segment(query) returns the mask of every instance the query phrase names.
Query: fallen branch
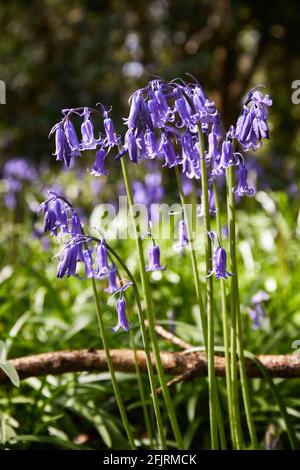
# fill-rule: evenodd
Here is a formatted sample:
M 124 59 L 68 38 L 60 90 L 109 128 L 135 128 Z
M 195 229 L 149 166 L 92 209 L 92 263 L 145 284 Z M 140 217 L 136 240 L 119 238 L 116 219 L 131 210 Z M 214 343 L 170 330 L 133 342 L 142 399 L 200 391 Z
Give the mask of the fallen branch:
M 16 369 L 21 379 L 32 377 L 44 376 L 49 374 L 56 375 L 72 372 L 95 371 L 107 371 L 107 366 L 104 350 L 85 349 L 81 350 L 52 352 L 32 356 L 17 358 L 9 361 Z M 204 353 L 196 352 L 162 352 L 161 357 L 162 363 L 166 373 L 169 375 L 187 375 L 189 379 L 207 375 L 207 361 Z M 291 378 L 300 377 L 300 355 L 295 354 L 293 355 L 261 355 L 257 357 L 268 370 L 272 377 Z M 115 370 L 125 372 L 135 372 L 135 367 L 134 354 L 132 350 L 124 349 L 111 350 L 112 359 Z M 215 367 L 216 375 L 220 377 L 225 377 L 225 363 L 224 358 L 220 356 L 215 356 Z M 261 373 L 251 361 L 247 361 L 247 373 L 249 377 L 261 377 Z M 143 373 L 147 371 L 145 355 L 144 351 L 137 351 L 138 366 Z M 4 383 L 9 381 L 8 377 L 0 370 L 0 383 Z M 152 358 L 153 364 L 155 369 L 154 358 Z

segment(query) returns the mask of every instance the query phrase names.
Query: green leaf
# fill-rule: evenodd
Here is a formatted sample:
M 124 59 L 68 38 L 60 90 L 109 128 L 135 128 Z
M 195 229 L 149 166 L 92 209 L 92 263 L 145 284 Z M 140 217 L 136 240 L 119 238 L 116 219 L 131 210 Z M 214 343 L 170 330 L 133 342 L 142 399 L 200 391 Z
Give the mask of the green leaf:
M 0 363 L 0 367 L 4 373 L 8 376 L 12 383 L 17 387 L 21 386 L 20 385 L 20 381 L 19 376 L 16 370 L 12 364 L 8 362 L 2 362 L 4 363 Z

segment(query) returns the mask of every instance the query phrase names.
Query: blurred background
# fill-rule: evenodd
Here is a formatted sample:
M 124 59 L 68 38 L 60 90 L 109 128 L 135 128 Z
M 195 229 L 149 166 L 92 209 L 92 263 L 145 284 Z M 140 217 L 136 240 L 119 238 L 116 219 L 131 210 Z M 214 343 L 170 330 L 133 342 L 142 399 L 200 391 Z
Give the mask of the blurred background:
M 144 85 L 149 78 L 158 75 L 168 79 L 183 77 L 186 71 L 196 76 L 222 111 L 225 124 L 231 124 L 240 109 L 241 99 L 252 85 L 265 84 L 273 99 L 272 122 L 273 133 L 268 161 L 274 186 L 280 186 L 290 178 L 290 172 L 298 172 L 300 137 L 299 125 L 300 107 L 291 103 L 292 81 L 299 79 L 300 61 L 298 31 L 300 13 L 297 0 L 287 2 L 259 1 L 199 0 L 155 0 L 151 1 L 131 0 L 91 1 L 75 0 L 31 0 L 29 9 L 21 0 L 1 2 L 0 11 L 1 36 L 0 41 L 0 79 L 7 83 L 7 105 L 0 107 L 0 152 L 2 161 L 10 155 L 29 155 L 37 161 L 47 157 L 53 150 L 46 138 L 51 124 L 56 122 L 61 109 L 74 106 L 93 105 L 99 100 L 111 105 L 117 126 L 121 124 L 121 116 L 126 116 L 128 98 L 135 88 Z
M 95 178 L 85 171 L 92 162 L 83 157 L 81 167 L 65 171 L 53 156 L 54 142 L 48 139 L 49 130 L 60 118 L 61 108 L 95 105 L 99 101 L 111 106 L 115 125 L 122 132 L 122 117 L 128 116 L 128 99 L 132 92 L 156 75 L 169 79 L 190 73 L 198 79 L 221 111 L 226 126 L 234 123 L 241 109 L 242 99 L 251 87 L 264 84 L 273 101 L 270 116 L 271 139 L 254 155 L 247 156 L 250 182 L 257 192 L 253 198 L 242 200 L 238 210 L 239 256 L 241 271 L 241 295 L 246 347 L 254 353 L 292 353 L 291 343 L 300 337 L 299 248 L 300 104 L 292 104 L 292 83 L 300 78 L 300 54 L 299 35 L 300 11 L 298 2 L 203 0 L 104 1 L 64 0 L 12 0 L 0 3 L 0 79 L 6 83 L 6 104 L 0 106 L 0 339 L 4 341 L 8 358 L 62 349 L 100 347 L 90 284 L 87 280 L 56 278 L 56 261 L 52 258 L 59 248 L 43 234 L 38 208 L 48 189 L 53 187 L 69 197 L 87 221 L 98 201 L 114 201 L 123 188 L 116 163 L 111 162 L 112 170 L 108 178 Z M 7 385 L 0 388 L 0 448 L 40 449 L 125 448 L 129 445 L 124 437 L 108 374 L 84 373 L 28 379 L 17 389 Z M 163 274 L 152 276 L 153 296 L 159 322 L 193 345 L 199 345 L 199 332 L 193 287 L 190 281 L 190 264 L 186 255 L 174 255 L 172 241 L 162 241 L 163 263 L 169 267 Z M 186 447 L 205 448 L 209 447 L 207 386 L 205 378 L 190 383 L 178 384 L 173 395 Z M 288 448 L 286 431 L 277 407 L 264 380 L 251 380 L 251 393 L 261 447 Z M 149 444 L 140 415 L 140 401 L 135 374 L 118 374 L 131 423 L 143 447 Z M 160 186 L 158 200 L 177 197 L 170 172 L 162 171 L 154 182 L 145 179 L 142 167 L 132 170 L 138 182 L 136 197 L 142 200 Z M 277 384 L 300 437 L 299 380 L 278 380 Z M 133 271 L 137 272 L 137 260 L 132 243 L 115 243 Z M 107 306 L 107 295 L 100 294 L 107 328 L 116 325 L 114 304 Z M 119 333 L 110 337 L 111 347 L 129 347 L 128 335 Z M 142 347 L 131 297 L 129 311 L 137 346 Z M 217 304 L 216 345 L 223 343 Z M 262 290 L 268 300 L 259 306 L 251 299 Z M 173 346 L 161 340 L 161 349 L 173 350 Z M 224 383 L 220 380 L 221 396 L 225 403 Z

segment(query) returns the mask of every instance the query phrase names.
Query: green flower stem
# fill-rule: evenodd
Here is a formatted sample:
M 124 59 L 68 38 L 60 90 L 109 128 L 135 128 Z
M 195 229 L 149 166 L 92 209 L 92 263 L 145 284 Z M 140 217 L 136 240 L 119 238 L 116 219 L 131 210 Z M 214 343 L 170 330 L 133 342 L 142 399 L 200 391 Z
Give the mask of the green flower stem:
M 135 232 L 136 244 L 138 253 L 140 274 L 143 288 L 143 292 L 146 308 L 146 314 L 148 322 L 149 332 L 154 354 L 155 362 L 158 376 L 168 414 L 171 424 L 178 449 L 183 449 L 183 442 L 178 424 L 176 415 L 166 380 L 163 367 L 161 361 L 159 348 L 156 336 L 154 316 L 152 308 L 150 289 L 147 274 L 145 270 L 145 263 L 142 242 L 138 225 L 136 223 L 133 209 L 134 203 L 129 174 L 127 168 L 125 161 L 123 156 L 121 163 L 125 185 Z
M 130 335 L 131 343 L 134 355 L 135 361 L 135 368 L 137 379 L 138 384 L 139 392 L 141 399 L 143 414 L 146 428 L 150 443 L 150 448 L 152 449 L 154 447 L 153 442 L 154 442 L 150 419 L 148 409 L 146 402 L 145 392 L 144 389 L 143 382 L 140 370 L 138 363 L 137 351 L 136 351 L 134 335 L 131 329 L 129 333 Z
M 221 304 L 222 314 L 223 332 L 223 336 L 225 351 L 226 375 L 226 381 L 227 397 L 228 407 L 231 438 L 233 444 L 235 447 L 235 430 L 233 416 L 233 410 L 234 404 L 232 398 L 232 388 L 230 368 L 230 340 L 228 319 L 228 315 L 226 297 L 226 285 L 224 279 L 220 279 L 221 291 Z M 218 237 L 222 246 L 222 228 L 221 219 L 220 204 L 218 192 L 215 180 L 213 184 L 214 197 L 216 213 L 216 222 Z
M 209 396 L 210 418 L 211 440 L 212 449 L 218 449 L 217 415 L 215 403 L 216 389 L 216 383 L 214 365 L 214 316 L 213 293 L 213 277 L 209 275 L 206 279 L 207 293 L 207 347 L 208 369 Z M 200 150 L 201 172 L 202 194 L 202 203 L 204 215 L 205 244 L 206 264 L 207 276 L 212 270 L 212 248 L 208 233 L 211 229 L 210 224 L 210 219 L 208 195 L 208 189 L 207 170 L 206 165 L 204 140 L 201 127 L 202 126 L 198 125 L 198 134 Z
M 151 394 L 155 414 L 156 418 L 161 447 L 163 450 L 167 450 L 167 446 L 159 404 L 157 393 L 157 389 L 155 376 L 151 360 L 150 346 L 147 331 L 145 325 L 145 317 L 144 312 L 142 308 L 141 301 L 138 288 L 135 280 L 132 274 L 122 259 L 118 254 L 111 246 L 106 243 L 107 249 L 109 252 L 123 268 L 132 283 L 133 288 L 136 302 L 138 310 L 139 322 L 140 323 L 142 339 L 146 357 L 146 361 L 149 380 L 150 384 Z
M 177 183 L 179 193 L 184 215 L 186 225 L 187 235 L 190 242 L 190 248 L 189 252 L 190 254 L 193 273 L 193 277 L 198 305 L 199 306 L 200 318 L 204 343 L 206 351 L 207 353 L 207 325 L 204 306 L 201 292 L 201 288 L 200 279 L 196 256 L 195 250 L 192 248 L 193 242 L 192 230 L 186 209 L 187 201 L 183 191 L 181 179 L 179 171 L 177 166 L 175 166 L 175 172 Z M 216 409 L 219 431 L 221 445 L 222 449 L 226 449 L 226 441 L 224 428 L 220 405 L 219 398 L 216 386 L 214 386 L 215 392 L 215 399 Z
M 101 311 L 100 302 L 97 290 L 95 278 L 92 278 L 93 291 L 96 308 L 98 322 L 100 334 L 102 341 L 111 378 L 113 388 L 116 399 L 124 427 L 127 434 L 128 439 L 131 449 L 136 450 L 136 447 L 125 409 L 123 401 L 121 397 L 120 390 L 117 382 L 113 365 L 111 358 L 107 339 L 106 334 L 105 327 Z
M 192 234 L 192 230 L 186 209 L 187 202 L 183 191 L 181 179 L 179 171 L 177 166 L 175 166 L 175 172 L 178 189 L 179 194 L 183 210 L 187 233 L 188 238 L 190 246 L 189 252 L 190 254 L 192 267 L 197 301 L 199 308 L 201 324 L 203 338 L 205 346 L 207 343 L 207 326 L 206 321 L 205 310 L 201 292 L 201 288 L 199 272 L 197 262 L 196 255 L 195 251 L 192 246 L 194 241 Z
M 235 394 L 237 390 L 236 363 L 236 356 L 235 349 L 237 349 L 239 360 L 241 385 L 244 404 L 247 422 L 252 445 L 254 449 L 258 448 L 256 433 L 252 414 L 249 391 L 247 379 L 242 336 L 242 327 L 239 296 L 238 275 L 236 253 L 236 238 L 235 215 L 235 195 L 232 190 L 235 185 L 235 167 L 231 166 L 226 170 L 227 184 L 227 198 L 228 220 L 230 247 L 231 272 L 234 274 L 231 278 L 232 312 L 231 335 L 232 346 L 231 347 L 232 353 L 231 357 L 233 377 L 233 390 Z M 236 405 L 237 403 L 237 397 L 234 397 Z M 237 436 L 240 444 L 240 436 Z M 234 417 L 237 421 L 237 416 Z

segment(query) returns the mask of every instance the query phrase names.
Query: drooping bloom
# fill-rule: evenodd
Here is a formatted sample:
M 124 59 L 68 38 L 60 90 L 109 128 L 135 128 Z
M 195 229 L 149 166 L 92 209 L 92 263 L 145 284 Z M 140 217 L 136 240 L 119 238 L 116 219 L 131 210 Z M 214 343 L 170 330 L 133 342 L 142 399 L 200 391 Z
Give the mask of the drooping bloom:
M 167 166 L 170 168 L 178 164 L 180 162 L 177 158 L 176 153 L 172 144 L 165 134 L 164 135 L 162 141 L 162 146 L 161 144 L 163 154 L 165 158 L 165 165 L 163 166 Z
M 110 294 L 113 294 L 119 290 L 119 288 L 117 284 L 117 267 L 115 264 L 110 268 L 108 276 L 109 284 L 105 291 Z
M 105 112 L 104 114 L 104 118 L 105 117 L 103 122 L 104 128 L 106 135 L 107 140 L 107 144 L 112 147 L 113 146 L 118 144 L 118 140 L 116 135 L 113 122 L 111 118 L 109 117 L 107 112 Z
M 124 149 L 127 150 L 131 161 L 134 163 L 138 163 L 138 152 L 137 139 L 132 129 L 130 128 L 129 128 L 125 135 L 125 144 Z
M 50 192 L 51 195 L 49 199 L 44 202 L 40 206 L 44 213 L 44 233 L 49 231 L 51 236 L 57 236 L 59 227 L 61 233 L 69 233 L 69 215 L 72 214 L 72 218 L 76 212 L 72 207 L 68 205 L 67 201 L 63 199 L 57 194 L 53 192 Z
M 112 330 L 115 334 L 120 328 L 127 332 L 128 332 L 130 328 L 126 315 L 126 302 L 122 295 L 122 290 L 121 293 L 116 305 L 117 312 L 118 318 L 118 322 L 117 324 Z
M 149 258 L 148 259 L 148 264 L 145 269 L 146 269 L 146 271 L 165 270 L 165 266 L 161 266 L 160 261 L 160 250 L 159 246 L 153 243 L 150 248 L 148 254 Z
M 62 123 L 57 123 L 51 130 L 49 136 L 55 132 L 55 142 L 56 146 L 54 154 L 56 156 L 56 160 L 65 162 L 63 163 L 68 167 L 70 164 L 72 156 L 77 156 L 77 151 L 73 152 L 69 144 L 66 136 L 64 131 Z
M 232 276 L 233 274 L 227 271 L 226 265 L 227 263 L 227 257 L 225 249 L 221 247 L 220 241 L 218 235 L 214 232 L 212 231 L 208 233 L 208 235 L 212 241 L 213 244 L 216 238 L 218 242 L 218 245 L 214 250 L 212 261 L 213 263 L 213 267 L 212 271 L 207 275 L 210 276 L 214 273 L 216 277 L 216 279 L 227 279 L 228 276 Z
M 108 263 L 108 255 L 106 246 L 105 241 L 102 240 L 98 245 L 96 251 L 96 255 L 97 273 L 96 271 L 97 277 L 103 277 L 108 275 L 110 270 Z
M 68 277 L 72 276 L 76 276 L 76 270 L 78 258 L 78 245 L 75 243 L 70 243 L 65 246 L 60 256 L 59 261 L 57 272 L 57 277 L 61 279 L 65 275 Z
M 220 169 L 225 169 L 229 167 L 229 166 L 236 165 L 238 164 L 238 160 L 237 155 L 233 150 L 233 146 L 231 141 L 228 140 L 223 142 L 220 160 L 218 167 Z
M 178 226 L 178 230 L 179 242 L 178 246 L 182 248 L 188 245 L 189 242 L 186 229 L 186 225 L 184 219 L 183 219 L 179 221 Z
M 66 118 L 63 125 L 65 136 L 70 147 L 72 151 L 72 155 L 73 157 L 78 156 L 80 156 L 80 146 L 76 132 L 74 127 L 73 124 L 69 118 Z
M 83 260 L 85 267 L 85 278 L 90 278 L 94 277 L 93 263 L 93 259 L 91 251 L 87 248 L 84 250 L 83 251 Z
M 95 156 L 95 160 L 91 173 L 92 174 L 96 176 L 107 175 L 108 173 L 108 171 L 104 166 L 106 156 L 106 152 L 103 148 L 99 148 L 101 149 L 98 149 Z
M 94 127 L 92 121 L 90 117 L 90 111 L 86 106 L 83 111 L 83 115 L 84 119 L 83 123 L 81 125 L 82 143 L 81 146 L 83 150 L 94 149 L 96 148 L 98 143 L 99 143 L 99 140 L 95 139 L 94 134 Z
M 238 168 L 238 172 L 237 177 L 238 175 L 238 182 L 237 186 L 232 189 L 234 193 L 235 193 L 240 196 L 245 196 L 243 195 L 251 196 L 254 194 L 254 190 L 248 186 L 247 179 L 247 171 L 246 167 L 242 164 L 240 164 Z
M 219 246 L 215 248 L 215 249 L 213 257 L 213 270 L 217 279 L 224 278 L 222 279 L 227 279 L 228 276 L 232 276 L 232 273 L 228 272 L 226 268 L 226 265 L 227 257 L 225 249 L 220 246 Z

